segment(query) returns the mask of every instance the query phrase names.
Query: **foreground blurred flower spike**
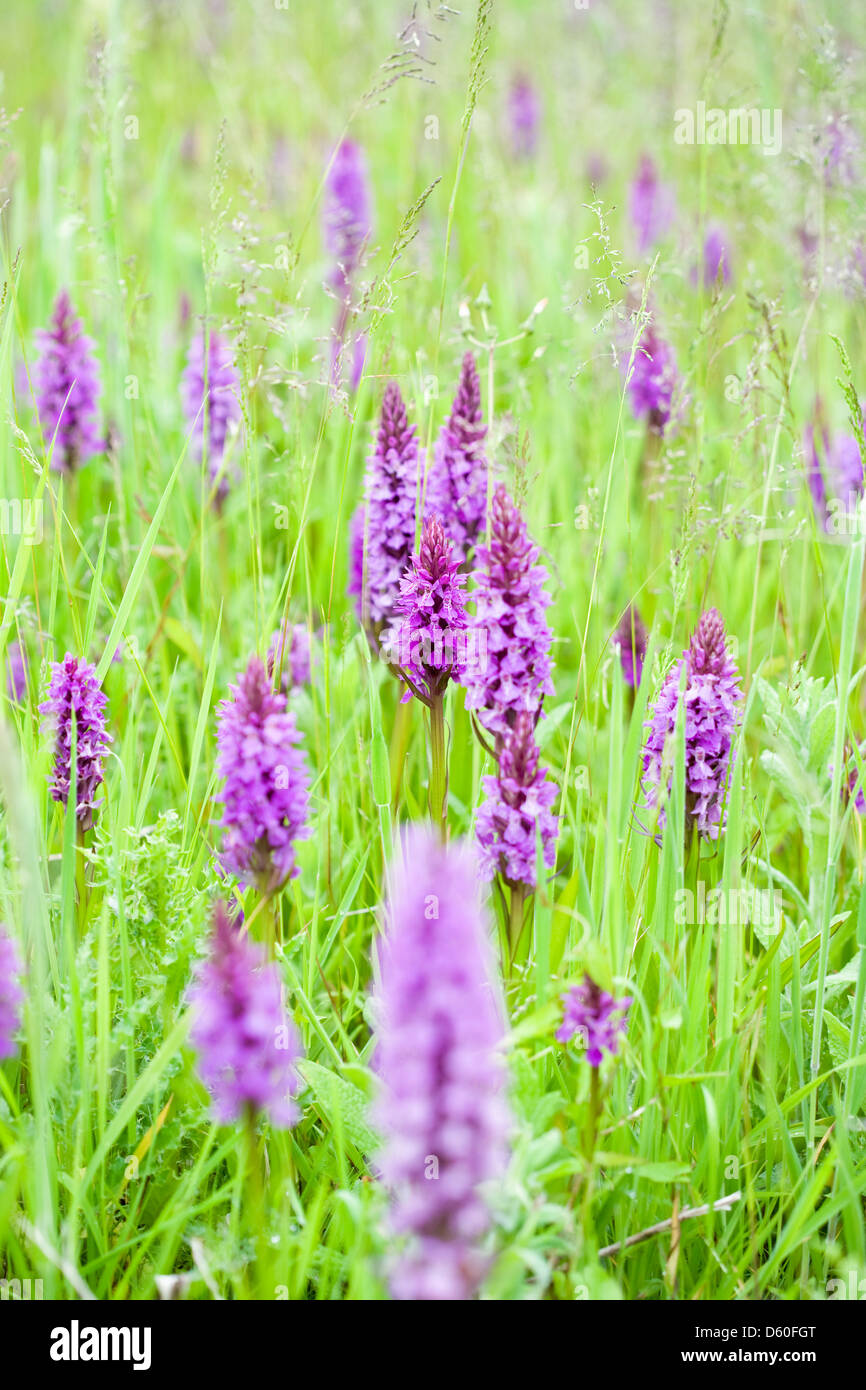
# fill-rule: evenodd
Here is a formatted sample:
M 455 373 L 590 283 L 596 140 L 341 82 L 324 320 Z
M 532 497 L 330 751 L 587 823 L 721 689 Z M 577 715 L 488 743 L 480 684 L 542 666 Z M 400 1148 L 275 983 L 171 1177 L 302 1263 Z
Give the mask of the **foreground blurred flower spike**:
M 535 742 L 533 717 L 525 711 L 518 715 L 514 728 L 505 739 L 496 776 L 484 777 L 486 797 L 476 816 L 476 833 L 480 849 L 482 874 L 489 879 L 499 872 L 509 885 L 521 884 L 535 890 L 537 875 L 537 836 L 541 841 L 544 863 L 549 868 L 554 867 L 559 819 L 550 812 L 558 793 L 557 785 L 547 779 L 545 769 L 539 766 L 539 754 Z
M 5 926 L 0 922 L 0 1059 L 12 1057 L 17 1049 L 15 1037 L 21 1023 L 20 1007 L 24 997 L 20 982 L 23 976 L 23 967 L 16 943 L 7 932 Z
M 56 299 L 49 328 L 38 333 L 39 355 L 33 372 L 39 418 L 45 445 L 51 451 L 51 469 L 70 474 L 105 447 L 99 433 L 98 406 L 100 391 L 99 370 L 91 339 L 84 333 L 81 321 L 75 313 L 65 288 Z
M 219 511 L 229 493 L 232 481 L 223 468 L 223 459 L 230 431 L 241 423 L 241 410 L 238 396 L 239 378 L 234 366 L 230 347 L 220 334 L 212 331 L 207 338 L 207 354 L 205 330 L 200 330 L 191 342 L 187 363 L 182 378 L 182 396 L 187 428 L 193 435 L 193 454 L 200 461 L 204 451 L 206 430 L 209 479 L 212 486 L 216 483 L 214 503 Z
M 303 1051 L 294 1025 L 283 1005 L 281 984 L 277 965 L 267 962 L 265 952 L 232 923 L 223 903 L 216 904 L 209 954 L 198 968 L 190 1000 L 192 1012 L 191 1042 L 199 1057 L 199 1073 L 212 1098 L 216 1120 L 225 1124 L 257 1114 L 265 1114 L 275 1128 L 290 1128 L 299 1115 L 293 1100 L 301 1085 L 296 1065 Z
M 299 872 L 295 859 L 295 843 L 311 834 L 307 821 L 309 807 L 307 766 L 303 753 L 295 746 L 301 738 L 283 692 L 274 692 L 262 661 L 255 656 L 230 692 L 231 696 L 217 707 L 218 731 L 217 775 L 225 781 L 223 793 L 224 815 L 220 823 L 224 830 L 222 865 L 245 883 L 254 882 L 262 894 L 273 894 Z
M 385 1142 L 378 1164 L 392 1200 L 389 1235 L 403 1246 L 390 1262 L 389 1277 L 393 1297 L 406 1300 L 468 1299 L 476 1290 L 488 1266 L 481 1245 L 491 1220 L 479 1185 L 502 1178 L 507 1164 L 510 1120 L 504 1093 L 506 1074 L 499 1048 L 505 1032 L 505 1018 L 484 916 L 478 899 L 475 859 L 465 844 L 442 845 L 432 831 L 414 827 L 396 852 L 383 940 L 380 945 L 375 1066 L 381 1084 L 374 1120 Z
M 681 676 L 685 668 L 685 689 L 682 695 L 685 711 L 686 834 L 689 839 L 693 826 L 705 838 L 716 839 L 723 827 L 724 798 L 733 758 L 732 743 L 738 720 L 738 703 L 742 697 L 737 666 L 727 651 L 723 620 L 715 608 L 703 613 L 687 650 L 668 675 L 646 726 L 649 731 L 643 755 L 643 775 L 648 807 L 658 805 L 664 777 L 669 792 L 673 750 L 673 741 L 680 698 Z M 665 824 L 665 809 L 660 810 L 659 823 Z
M 106 731 L 104 714 L 107 698 L 99 687 L 93 665 L 68 653 L 61 662 L 51 664 L 51 676 L 47 698 L 40 706 L 55 734 L 55 752 L 51 780 L 51 795 L 54 800 L 67 806 L 71 782 L 71 749 L 73 712 L 75 717 L 77 750 L 76 757 L 77 815 L 80 830 L 87 831 L 94 823 L 97 808 L 95 797 L 99 786 L 104 780 L 103 758 L 112 740 Z
M 586 973 L 583 982 L 573 986 L 563 997 L 564 1012 L 563 1021 L 556 1033 L 557 1040 L 566 1043 L 575 1039 L 583 1047 L 588 1063 L 595 1068 L 600 1067 L 605 1052 L 612 1056 L 617 1053 L 621 1034 L 627 1026 L 627 1014 L 633 1002 L 628 996 L 618 1000 L 611 994 L 601 989 Z

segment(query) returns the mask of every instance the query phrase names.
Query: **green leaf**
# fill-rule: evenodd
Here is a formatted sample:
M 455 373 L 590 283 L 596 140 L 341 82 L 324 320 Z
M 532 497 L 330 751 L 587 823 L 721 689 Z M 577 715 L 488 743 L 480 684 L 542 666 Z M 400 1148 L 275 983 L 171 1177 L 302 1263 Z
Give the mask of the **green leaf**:
M 826 770 L 832 746 L 836 713 L 834 705 L 827 705 L 818 712 L 812 723 L 809 734 L 809 764 L 812 770 L 819 774 Z
M 317 1063 L 306 1060 L 298 1063 L 298 1069 L 313 1092 L 316 1101 L 329 1123 L 341 1125 L 350 1141 L 365 1155 L 375 1151 L 380 1145 L 379 1139 L 367 1122 L 366 1116 L 368 1103 L 367 1096 L 358 1086 Z

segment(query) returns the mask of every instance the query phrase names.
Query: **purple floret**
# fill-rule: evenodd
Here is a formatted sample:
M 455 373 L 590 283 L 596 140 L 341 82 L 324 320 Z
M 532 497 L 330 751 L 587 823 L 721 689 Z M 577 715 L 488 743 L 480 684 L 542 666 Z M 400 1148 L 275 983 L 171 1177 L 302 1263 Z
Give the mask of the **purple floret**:
M 544 768 L 539 766 L 539 754 L 534 737 L 534 720 L 528 712 L 521 712 L 504 742 L 496 775 L 483 778 L 486 797 L 476 816 L 476 829 L 482 874 L 488 880 L 500 873 L 510 887 L 519 884 L 535 890 L 537 877 L 536 840 L 540 837 L 545 865 L 551 869 L 555 864 L 558 818 L 552 814 L 551 808 L 558 794 L 558 787 L 547 778 Z
M 732 742 L 738 721 L 738 705 L 742 695 L 737 666 L 726 650 L 724 623 L 715 608 L 703 613 L 687 650 L 668 674 L 646 726 L 649 731 L 643 754 L 643 781 L 649 809 L 659 805 L 662 776 L 666 774 L 665 792 L 669 792 L 673 751 L 673 740 L 680 697 L 680 678 L 684 667 L 686 811 L 685 821 L 687 837 L 694 825 L 702 836 L 715 840 L 723 827 L 723 809 L 728 778 L 733 762 Z M 665 808 L 660 809 L 659 824 L 665 825 Z
M 552 601 L 543 588 L 548 573 L 538 562 L 539 550 L 530 540 L 523 517 L 500 483 L 491 502 L 489 543 L 478 548 L 480 567 L 474 576 L 476 612 L 472 624 L 484 641 L 477 644 L 483 659 L 470 664 L 461 682 L 466 686 L 466 709 L 476 711 L 481 722 L 501 746 L 521 711 L 528 711 L 537 723 L 544 695 L 553 693 L 550 654 L 552 635 L 545 618 L 545 607 Z
M 480 1246 L 491 1220 L 479 1186 L 503 1176 L 507 1163 L 510 1120 L 504 1093 L 506 1073 L 500 1047 L 505 1031 L 505 1019 L 485 918 L 479 903 L 475 859 L 465 844 L 442 845 L 433 830 L 415 827 L 396 854 L 384 934 L 379 948 L 378 1023 L 374 1064 L 381 1086 L 373 1117 L 385 1143 L 379 1161 L 382 1179 L 391 1194 L 390 1238 L 399 1247 L 388 1263 L 392 1296 L 404 1300 L 470 1299 L 484 1275 L 487 1262 Z
M 302 1085 L 295 1065 L 303 1054 L 296 1028 L 283 1005 L 281 982 L 277 965 L 267 962 L 266 952 L 231 922 L 223 903 L 216 904 L 209 956 L 199 964 L 190 998 L 192 1017 L 190 1040 L 199 1057 L 199 1073 L 212 1098 L 216 1120 L 226 1125 L 251 1115 L 266 1114 L 274 1128 L 289 1128 L 297 1121 L 298 1110 L 292 1099 Z
M 484 453 L 485 426 L 481 406 L 480 379 L 472 352 L 467 352 L 464 357 L 457 391 L 450 414 L 439 435 L 427 481 L 425 507 L 427 514 L 439 517 L 462 559 L 467 557 L 484 525 L 487 500 L 488 465 Z
M 75 314 L 66 289 L 57 296 L 49 328 L 38 333 L 39 356 L 33 373 L 39 418 L 46 447 L 51 449 L 51 469 L 70 474 L 105 447 L 99 433 L 98 406 L 100 391 L 99 371 L 92 340 L 84 334 L 81 321 Z
M 254 882 L 261 893 L 274 893 L 299 872 L 295 857 L 295 843 L 311 834 L 307 821 L 309 806 L 307 765 L 303 753 L 295 746 L 300 739 L 293 714 L 287 710 L 286 695 L 273 691 L 262 661 L 255 656 L 230 692 L 231 699 L 222 701 L 217 709 L 218 729 L 217 775 L 224 780 L 222 827 L 224 831 L 222 865 L 243 883 Z
M 85 660 L 76 658 L 68 652 L 62 662 L 52 663 L 48 696 L 39 708 L 46 715 L 55 735 L 55 750 L 51 780 L 51 798 L 65 806 L 68 801 L 71 782 L 71 749 L 73 710 L 75 715 L 77 748 L 76 766 L 77 819 L 82 832 L 90 829 L 94 823 L 97 807 L 95 797 L 99 786 L 104 780 L 103 758 L 112 740 L 106 731 L 104 712 L 108 699 L 99 687 L 93 666 Z
M 556 1033 L 557 1040 L 565 1043 L 576 1037 L 585 1050 L 588 1063 L 595 1068 L 601 1067 L 604 1051 L 613 1056 L 617 1053 L 621 1035 L 627 1025 L 627 1014 L 633 1002 L 628 996 L 618 1000 L 608 992 L 603 990 L 585 973 L 583 983 L 573 986 L 563 998 L 564 1010 L 563 1022 Z

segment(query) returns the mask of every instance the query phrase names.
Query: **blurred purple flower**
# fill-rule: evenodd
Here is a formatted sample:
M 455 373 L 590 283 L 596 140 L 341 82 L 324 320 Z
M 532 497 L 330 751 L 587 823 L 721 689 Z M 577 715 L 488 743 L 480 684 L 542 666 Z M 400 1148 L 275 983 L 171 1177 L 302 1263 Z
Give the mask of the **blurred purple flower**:
M 104 450 L 98 427 L 99 373 L 92 340 L 84 334 L 81 321 L 75 314 L 67 292 L 64 288 L 57 296 L 49 328 L 38 333 L 39 356 L 34 369 L 34 380 L 39 418 L 46 446 L 51 448 L 51 468 L 62 473 L 72 473 L 90 458 Z
M 564 1010 L 563 1022 L 556 1033 L 557 1040 L 566 1043 L 576 1036 L 585 1049 L 588 1063 L 595 1068 L 600 1067 L 605 1050 L 613 1057 L 618 1051 L 620 1036 L 627 1026 L 627 1014 L 633 1002 L 628 996 L 618 1000 L 608 992 L 603 990 L 585 973 L 583 982 L 574 986 L 563 996 Z
M 648 639 L 648 633 L 637 609 L 629 604 L 614 634 L 613 643 L 619 650 L 623 676 L 626 683 L 633 688 L 637 688 L 641 680 Z
M 550 812 L 558 793 L 557 785 L 547 779 L 545 769 L 539 766 L 539 754 L 534 737 L 534 720 L 527 711 L 517 714 L 514 727 L 505 738 L 496 775 L 484 777 L 485 800 L 476 814 L 476 834 L 480 850 L 480 863 L 483 876 L 491 880 L 499 872 L 509 885 L 521 884 L 535 890 L 537 873 L 536 839 L 540 837 L 545 865 L 551 869 L 555 864 L 558 818 Z
M 835 113 L 827 122 L 819 142 L 819 149 L 825 185 L 829 188 L 853 186 L 858 181 L 860 142 L 848 116 Z
M 52 663 L 48 696 L 38 709 L 46 715 L 55 735 L 55 750 L 51 782 L 51 798 L 67 806 L 71 782 L 71 749 L 73 710 L 76 724 L 76 780 L 77 818 L 81 831 L 87 831 L 94 824 L 96 809 L 95 794 L 104 777 L 103 757 L 113 739 L 106 733 L 104 712 L 108 699 L 99 687 L 93 666 L 85 660 L 76 658 L 67 652 L 62 662 Z
M 333 261 L 332 283 L 337 290 L 345 289 L 360 265 L 362 253 L 372 231 L 369 190 L 365 158 L 361 146 L 346 138 L 339 146 L 327 175 L 323 205 L 323 226 L 326 249 Z
M 853 435 L 839 430 L 831 437 L 822 420 L 820 401 L 816 406 L 815 420 L 806 427 L 803 440 L 806 477 L 819 526 L 827 533 L 836 530 L 842 518 L 855 510 L 864 492 L 864 476 L 859 442 Z M 820 434 L 820 448 L 816 440 Z
M 545 618 L 545 609 L 552 600 L 543 588 L 548 572 L 538 562 L 540 550 L 530 540 L 523 517 L 500 483 L 491 502 L 489 544 L 479 547 L 478 557 L 481 567 L 474 575 L 476 587 L 473 595 L 476 607 L 473 627 L 484 636 L 484 660 L 470 664 L 461 681 L 466 687 L 466 709 L 476 711 L 483 726 L 496 737 L 498 751 L 522 710 L 531 713 L 534 725 L 540 716 L 544 694 L 553 694 L 550 654 L 552 634 Z
M 656 434 L 663 434 L 672 417 L 674 399 L 679 383 L 675 355 L 670 345 L 661 338 L 650 320 L 646 325 L 636 346 L 630 374 L 627 378 L 627 389 L 633 413 L 637 419 L 646 419 L 650 430 Z M 627 372 L 630 349 L 628 356 L 622 355 L 623 367 Z
M 828 470 L 835 492 L 834 496 L 848 508 L 852 508 L 863 494 L 864 486 L 863 464 L 858 440 L 851 434 L 844 432 L 837 432 L 834 436 L 827 462 Z
M 420 468 L 415 426 L 409 424 L 406 408 L 398 385 L 391 381 L 385 391 L 374 451 L 367 461 L 364 501 L 355 513 L 350 534 L 350 573 L 349 594 L 355 598 L 359 619 L 373 638 L 393 618 L 402 577 L 411 560 L 415 545 L 416 512 Z
M 267 671 L 269 679 L 273 682 L 276 671 L 281 691 L 287 695 L 291 688 L 308 684 L 311 676 L 310 637 L 306 624 L 290 624 L 286 621 L 273 633 L 267 656 Z
M 598 151 L 593 151 L 587 156 L 586 167 L 587 179 L 594 188 L 600 187 L 608 177 L 609 167 L 605 156 Z
M 726 650 L 724 622 L 715 608 L 702 614 L 688 649 L 668 674 L 646 726 L 649 731 L 643 754 L 643 778 L 649 808 L 658 806 L 663 775 L 669 791 L 673 750 L 672 743 L 680 700 L 684 701 L 685 727 L 686 833 L 695 825 L 701 836 L 715 840 L 723 827 L 723 809 L 728 777 L 733 762 L 732 743 L 738 720 L 738 703 L 742 697 L 737 666 Z M 680 693 L 680 677 L 685 667 L 685 691 Z M 665 825 L 665 808 L 659 814 L 659 825 Z
M 378 1026 L 374 1065 L 381 1082 L 373 1118 L 385 1141 L 379 1162 L 382 1179 L 392 1196 L 389 1236 L 402 1247 L 390 1259 L 390 1285 L 393 1296 L 404 1301 L 470 1299 L 483 1277 L 487 1262 L 479 1246 L 491 1222 L 479 1185 L 502 1177 L 507 1164 L 510 1120 L 504 1093 L 506 1072 L 499 1048 L 505 1032 L 505 1017 L 488 935 L 488 926 L 479 903 L 475 859 L 465 844 L 442 845 L 434 831 L 415 826 L 396 853 L 384 935 L 379 945 Z
M 222 827 L 225 831 L 222 864 L 244 884 L 253 881 L 262 894 L 274 893 L 299 872 L 295 859 L 295 843 L 311 834 L 307 821 L 309 807 L 307 766 L 303 753 L 295 746 L 300 739 L 293 714 L 287 710 L 285 694 L 272 690 L 262 661 L 254 656 L 234 687 L 230 687 L 231 699 L 222 701 L 217 708 L 218 730 L 217 775 L 224 780 Z
M 512 154 L 515 159 L 529 159 L 535 154 L 537 146 L 540 116 L 540 100 L 536 89 L 526 74 L 519 74 L 514 77 L 509 89 L 507 105 L 509 131 Z
M 855 243 L 846 268 L 845 277 L 846 292 L 849 297 L 862 295 L 866 290 L 866 246 L 862 240 Z
M 718 226 L 712 226 L 707 232 L 704 239 L 701 281 L 704 289 L 714 289 L 721 269 L 721 281 L 723 285 L 728 284 L 731 278 L 730 265 L 730 254 L 727 236 L 723 229 Z M 696 266 L 692 271 L 692 283 L 696 285 L 698 281 L 698 270 Z
M 458 386 L 450 414 L 439 435 L 426 486 L 426 514 L 439 517 L 462 558 L 466 558 L 484 525 L 487 497 L 488 469 L 483 447 L 486 431 L 481 406 L 480 378 L 473 354 L 468 351 L 463 358 Z
M 212 331 L 208 337 L 207 362 L 205 366 L 205 334 L 203 330 L 194 335 L 182 379 L 182 393 L 187 429 L 192 432 L 194 457 L 201 461 L 205 439 L 205 422 L 207 416 L 207 454 L 210 486 L 218 480 L 213 502 L 218 511 L 222 508 L 237 472 L 231 478 L 223 467 L 223 458 L 229 431 L 241 422 L 241 410 L 238 396 L 239 378 L 234 366 L 230 347 L 219 333 Z
M 280 977 L 276 964 L 267 962 L 266 953 L 233 923 L 221 901 L 214 909 L 213 930 L 208 957 L 198 966 L 190 1000 L 192 1019 L 190 1040 L 199 1057 L 199 1073 L 213 1100 L 216 1121 L 226 1125 L 252 1114 L 266 1113 L 275 1128 L 289 1128 L 297 1121 L 299 1112 L 292 1099 L 302 1086 L 296 1067 L 303 1049 L 296 1029 L 283 1004 Z
M 323 209 L 323 226 L 326 248 L 333 261 L 330 283 L 340 303 L 331 341 L 331 383 L 337 385 L 342 378 L 348 353 L 351 352 L 350 389 L 356 391 L 363 374 L 367 344 L 366 335 L 349 333 L 353 280 L 360 267 L 364 250 L 372 231 L 369 190 L 365 159 L 361 147 L 351 140 L 344 140 L 339 147 L 327 176 Z
M 826 530 L 828 518 L 826 488 L 815 438 L 815 425 L 811 422 L 804 431 L 804 451 L 807 482 L 819 524 Z M 826 429 L 822 429 L 822 436 L 825 453 L 829 442 Z
M 24 998 L 24 992 L 20 984 L 24 973 L 22 961 L 16 943 L 8 933 L 4 925 L 0 922 L 0 1060 L 13 1056 L 17 1050 L 15 1036 L 21 1024 L 20 1006 Z
M 675 211 L 675 202 L 672 189 L 659 180 L 654 161 L 647 153 L 641 157 L 638 169 L 629 191 L 629 215 L 636 238 L 638 254 L 642 255 L 666 235 L 673 222 Z
M 856 786 L 857 790 L 854 799 L 854 806 L 859 815 L 866 814 L 866 798 L 862 785 L 858 785 L 860 781 L 860 776 L 854 757 L 853 751 L 849 745 L 846 749 L 845 766 L 850 769 L 841 790 L 844 801 L 848 801 Z M 859 744 L 861 763 L 866 755 L 866 740 Z M 829 768 L 829 774 L 832 779 L 833 764 Z
M 28 690 L 28 678 L 29 662 L 26 649 L 20 641 L 16 639 L 9 643 L 6 656 L 7 672 L 7 692 L 10 700 L 14 703 L 21 704 L 26 701 Z

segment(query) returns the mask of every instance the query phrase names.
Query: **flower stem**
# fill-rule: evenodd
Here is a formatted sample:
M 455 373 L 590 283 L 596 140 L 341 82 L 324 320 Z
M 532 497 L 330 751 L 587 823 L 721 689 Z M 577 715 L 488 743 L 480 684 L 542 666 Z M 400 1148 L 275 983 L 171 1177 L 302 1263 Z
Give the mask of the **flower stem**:
M 431 776 L 429 798 L 430 814 L 444 841 L 446 837 L 447 782 L 448 782 L 446 745 L 444 715 L 444 696 L 437 696 L 430 703 Z
M 265 943 L 269 960 L 274 960 L 276 955 L 276 945 L 278 941 L 282 944 L 280 908 L 278 894 L 269 894 L 263 904 L 263 930 Z
M 526 886 L 521 883 L 513 883 L 510 888 L 509 926 L 508 924 L 509 937 L 510 959 L 512 966 L 515 960 L 524 924 L 524 912 L 526 893 Z
M 245 1137 L 245 1174 L 246 1202 L 249 1232 L 255 1247 L 255 1263 L 252 1272 L 247 1272 L 248 1297 L 255 1298 L 257 1289 L 261 1295 L 267 1273 L 268 1249 L 264 1185 L 261 1159 L 257 1151 L 256 1114 L 251 1106 L 247 1106 L 244 1129 Z
M 585 1154 L 587 1170 L 581 1206 L 582 1225 L 586 1231 L 589 1214 L 593 1185 L 593 1161 L 597 1136 L 598 1122 L 601 1110 L 600 1075 L 598 1067 L 592 1066 L 591 1071 L 589 1105 L 585 1135 Z
M 396 814 L 400 793 L 402 779 L 411 728 L 412 702 L 403 703 L 399 699 L 395 715 L 390 748 L 390 776 L 392 792 L 392 814 Z
M 75 854 L 75 876 L 77 907 L 77 921 L 79 933 L 83 934 L 86 927 L 88 904 L 88 892 L 86 878 L 85 833 L 76 817 L 75 838 L 76 845 Z
M 592 1163 L 596 1142 L 598 1121 L 600 1113 L 600 1091 L 599 1068 L 594 1065 L 591 1069 L 589 1107 L 586 1134 L 586 1155 L 588 1164 Z

